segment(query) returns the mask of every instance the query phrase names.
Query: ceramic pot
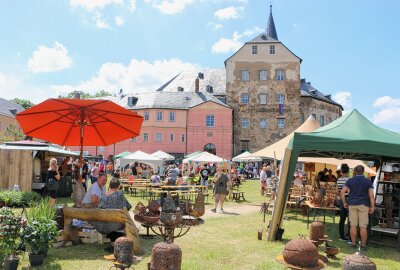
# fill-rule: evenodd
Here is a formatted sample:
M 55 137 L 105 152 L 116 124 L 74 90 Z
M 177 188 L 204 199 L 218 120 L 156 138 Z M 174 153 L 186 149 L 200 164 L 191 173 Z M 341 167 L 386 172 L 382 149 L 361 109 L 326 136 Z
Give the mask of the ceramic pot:
M 310 240 L 302 239 L 304 238 L 298 238 L 300 239 L 295 239 L 288 242 L 285 246 L 283 253 L 283 257 L 285 261 L 289 264 L 300 267 L 308 267 L 312 268 L 318 266 L 318 262 L 319 256 L 317 248 Z
M 12 258 L 8 258 L 4 259 L 4 269 L 9 270 L 17 270 L 19 262 L 19 258 L 18 257 L 14 257 Z
M 342 269 L 347 270 L 360 270 L 358 269 L 367 270 L 375 270 L 377 269 L 375 263 L 372 262 L 369 258 L 369 257 L 356 253 L 355 254 L 346 256 L 342 264 Z
M 37 255 L 29 254 L 29 260 L 30 264 L 32 267 L 42 265 L 45 257 L 44 254 Z

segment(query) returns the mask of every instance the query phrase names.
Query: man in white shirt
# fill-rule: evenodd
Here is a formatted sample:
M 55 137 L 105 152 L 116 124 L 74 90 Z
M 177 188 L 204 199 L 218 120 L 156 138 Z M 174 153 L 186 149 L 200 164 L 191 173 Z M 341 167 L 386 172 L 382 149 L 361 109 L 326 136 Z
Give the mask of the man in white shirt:
M 100 174 L 96 182 L 92 184 L 86 193 L 82 201 L 83 206 L 87 208 L 93 208 L 97 207 L 99 203 L 101 198 L 103 197 L 106 192 L 107 175 L 105 174 Z

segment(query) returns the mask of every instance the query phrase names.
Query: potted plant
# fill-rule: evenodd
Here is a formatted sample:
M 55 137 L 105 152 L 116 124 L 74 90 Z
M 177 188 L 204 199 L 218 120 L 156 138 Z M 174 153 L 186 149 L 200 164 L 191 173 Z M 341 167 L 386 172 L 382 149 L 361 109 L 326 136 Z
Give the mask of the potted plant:
M 19 215 L 15 215 L 11 209 L 5 207 L 0 210 L 0 257 L 5 269 L 17 269 L 19 261 L 18 253 L 21 242 L 21 235 L 22 231 L 26 225 L 26 220 Z
M 49 219 L 45 217 L 39 217 L 38 219 L 30 222 L 26 227 L 23 234 L 23 238 L 30 250 L 29 255 L 29 259 L 31 266 L 36 266 L 42 264 L 45 256 L 49 248 L 50 243 L 58 236 L 58 229 L 54 220 Z

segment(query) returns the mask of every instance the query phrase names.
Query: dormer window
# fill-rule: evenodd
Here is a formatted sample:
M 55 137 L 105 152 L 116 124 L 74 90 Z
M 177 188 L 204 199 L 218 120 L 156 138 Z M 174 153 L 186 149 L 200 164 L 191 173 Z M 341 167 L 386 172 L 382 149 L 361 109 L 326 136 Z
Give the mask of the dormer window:
M 138 98 L 134 97 L 128 97 L 128 106 L 135 106 L 137 104 Z
M 200 79 L 204 79 L 204 73 L 200 72 L 198 74 L 198 78 Z
M 180 86 L 177 88 L 178 92 L 183 92 L 184 90 L 184 88 Z
M 207 85 L 206 87 L 206 91 L 209 93 L 213 93 L 213 87 L 211 85 Z

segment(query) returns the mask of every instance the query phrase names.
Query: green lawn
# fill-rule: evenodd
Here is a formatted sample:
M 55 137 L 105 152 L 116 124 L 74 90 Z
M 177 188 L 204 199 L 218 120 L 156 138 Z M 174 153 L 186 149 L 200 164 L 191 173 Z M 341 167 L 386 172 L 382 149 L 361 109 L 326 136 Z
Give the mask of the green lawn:
M 262 224 L 262 214 L 253 212 L 248 214 L 227 216 L 219 214 L 207 218 L 205 224 L 191 229 L 187 235 L 176 240 L 183 252 L 182 269 L 195 270 L 200 269 L 221 270 L 236 269 L 240 270 L 251 269 L 286 269 L 275 261 L 276 256 L 281 253 L 285 243 L 291 239 L 296 238 L 299 234 L 308 235 L 308 231 L 306 227 L 306 219 L 301 214 L 287 213 L 288 219 L 285 223 L 284 242 L 270 242 L 257 240 L 257 230 Z M 103 259 L 104 252 L 102 246 L 98 244 L 81 244 L 81 245 L 57 249 L 51 249 L 44 265 L 35 269 L 107 269 L 113 264 Z M 370 247 L 368 254 L 378 266 L 378 269 L 400 269 L 400 254 L 397 250 L 374 245 Z M 247 202 L 241 204 L 259 204 L 263 199 L 259 194 L 259 181 L 247 181 L 240 190 L 245 191 Z M 156 238 L 151 240 L 142 240 L 144 252 L 143 260 L 134 266 L 136 270 L 146 270 L 148 261 L 150 263 L 151 247 L 162 239 Z M 345 243 L 336 240 L 333 244 L 341 248 L 340 259 L 354 251 Z M 340 261 L 331 261 L 325 269 L 341 269 Z M 21 267 L 27 267 L 29 263 L 26 255 L 20 263 Z M 134 198 L 127 196 L 133 205 L 138 202 L 139 198 Z M 228 201 L 226 208 L 237 203 Z M 67 199 L 62 199 L 61 202 L 71 202 Z M 210 203 L 207 207 L 207 212 L 211 208 Z

